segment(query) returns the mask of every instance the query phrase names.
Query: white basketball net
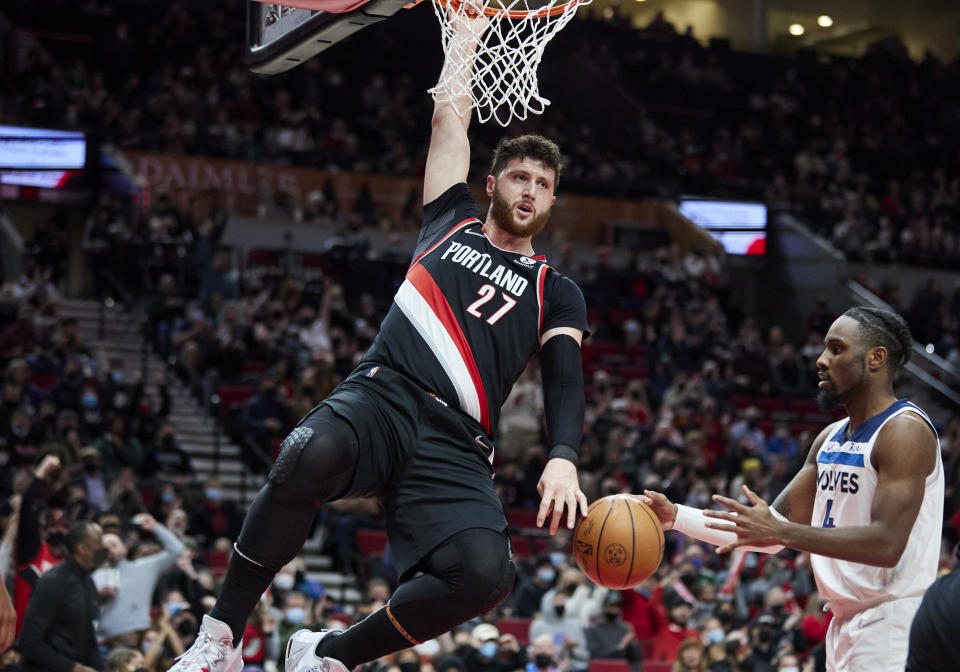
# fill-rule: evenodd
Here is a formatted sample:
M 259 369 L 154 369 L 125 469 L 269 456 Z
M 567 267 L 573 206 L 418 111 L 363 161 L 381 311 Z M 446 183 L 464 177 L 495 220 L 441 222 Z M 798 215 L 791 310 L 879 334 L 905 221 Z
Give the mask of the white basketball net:
M 591 0 L 573 0 L 560 7 L 564 0 L 547 0 L 546 4 L 531 7 L 528 0 L 509 0 L 501 5 L 493 0 L 470 0 L 469 10 L 486 9 L 493 3 L 494 8 L 505 10 L 488 17 L 489 24 L 479 37 L 474 31 L 457 33 L 452 24 L 468 12 L 468 2 L 462 2 L 448 7 L 435 0 L 431 4 L 442 29 L 442 42 L 446 63 L 440 81 L 429 91 L 436 102 L 447 102 L 469 96 L 480 123 L 493 119 L 505 128 L 513 118 L 525 120 L 529 112 L 540 115 L 551 102 L 539 95 L 537 72 L 546 45 L 571 19 L 580 5 L 588 4 Z M 512 18 L 506 12 L 527 12 L 522 18 Z M 465 43 L 479 42 L 475 53 Z M 457 21 L 459 25 L 476 26 L 468 21 Z M 552 16 L 547 13 L 555 7 L 558 13 Z

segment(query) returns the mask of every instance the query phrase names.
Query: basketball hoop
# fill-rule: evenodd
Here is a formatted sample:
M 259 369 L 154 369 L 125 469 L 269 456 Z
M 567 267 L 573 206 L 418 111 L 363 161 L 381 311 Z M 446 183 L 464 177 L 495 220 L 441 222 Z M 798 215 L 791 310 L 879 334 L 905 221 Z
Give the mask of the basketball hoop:
M 471 0 L 469 4 L 458 0 L 433 0 L 432 5 L 441 27 L 446 66 L 439 82 L 430 92 L 437 102 L 446 102 L 469 96 L 480 123 L 493 119 L 505 128 L 513 119 L 524 120 L 529 113 L 541 114 L 551 102 L 539 95 L 537 72 L 546 45 L 572 18 L 580 5 L 588 4 L 591 0 L 542 0 L 506 0 L 504 5 L 494 0 Z M 452 22 L 461 17 L 474 17 L 479 9 L 489 21 L 482 34 L 457 35 Z M 475 52 L 462 43 L 474 40 L 478 45 Z M 472 67 L 471 76 L 464 74 Z

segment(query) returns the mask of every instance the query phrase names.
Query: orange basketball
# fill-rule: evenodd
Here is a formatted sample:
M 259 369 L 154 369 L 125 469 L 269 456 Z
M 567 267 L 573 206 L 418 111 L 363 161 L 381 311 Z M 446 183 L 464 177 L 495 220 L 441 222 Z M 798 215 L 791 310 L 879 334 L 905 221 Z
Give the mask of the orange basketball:
M 609 589 L 627 589 L 639 584 L 653 574 L 661 562 L 664 550 L 664 536 L 660 523 L 653 511 L 635 497 L 624 495 L 612 495 L 596 501 L 589 506 L 587 516 L 579 520 L 573 535 L 573 550 L 578 566 L 594 582 Z

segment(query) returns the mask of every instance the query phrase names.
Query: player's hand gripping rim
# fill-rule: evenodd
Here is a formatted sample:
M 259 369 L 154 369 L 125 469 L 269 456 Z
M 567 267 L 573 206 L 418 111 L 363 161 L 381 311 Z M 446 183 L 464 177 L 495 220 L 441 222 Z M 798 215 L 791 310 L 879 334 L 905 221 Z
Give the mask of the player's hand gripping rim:
M 567 511 L 567 528 L 574 529 L 578 507 L 583 516 L 587 516 L 587 498 L 579 486 L 576 466 L 568 460 L 561 458 L 554 458 L 547 463 L 537 487 L 538 492 L 542 498 L 537 518 L 537 526 L 542 527 L 551 515 L 549 530 L 550 535 L 555 534 L 561 523 L 564 507 Z

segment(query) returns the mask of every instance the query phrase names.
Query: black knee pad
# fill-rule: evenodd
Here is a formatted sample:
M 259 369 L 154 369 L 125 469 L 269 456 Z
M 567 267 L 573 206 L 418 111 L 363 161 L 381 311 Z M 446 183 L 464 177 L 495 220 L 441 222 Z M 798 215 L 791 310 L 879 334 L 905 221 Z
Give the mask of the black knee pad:
M 282 443 L 277 458 L 268 475 L 267 480 L 268 484 L 275 487 L 280 486 L 289 480 L 294 471 L 302 453 L 315 432 L 309 427 L 299 426 L 292 430 Z
M 512 589 L 516 574 L 516 567 L 510 558 L 509 545 L 505 534 L 488 529 L 474 528 L 461 533 L 448 542 L 456 550 L 457 571 L 450 573 L 455 577 L 454 598 L 475 613 L 484 613 L 504 600 Z

